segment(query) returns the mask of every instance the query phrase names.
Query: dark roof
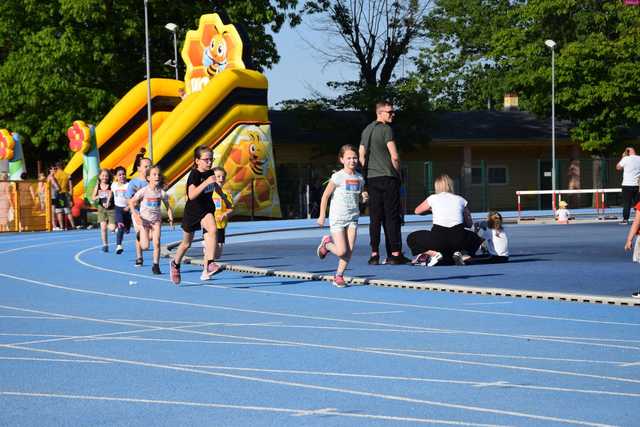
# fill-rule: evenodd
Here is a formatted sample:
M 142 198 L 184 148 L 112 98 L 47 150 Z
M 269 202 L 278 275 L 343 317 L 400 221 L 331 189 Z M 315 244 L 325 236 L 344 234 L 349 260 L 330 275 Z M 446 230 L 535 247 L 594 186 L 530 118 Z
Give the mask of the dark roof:
M 551 119 L 540 119 L 530 113 L 519 111 L 485 111 L 453 112 L 436 112 L 425 115 L 424 120 L 413 124 L 417 129 L 416 133 L 421 134 L 435 142 L 449 140 L 551 140 Z M 316 112 L 294 111 L 274 111 L 269 112 L 272 128 L 273 141 L 278 142 L 291 143 L 295 142 L 316 143 L 323 143 L 328 140 L 354 142 L 354 138 L 359 138 L 360 132 L 373 118 L 364 113 L 352 111 L 328 111 Z M 569 121 L 556 121 L 556 139 L 561 140 L 569 139 Z M 395 131 L 401 134 L 402 130 L 397 123 Z
M 430 133 L 433 140 L 476 140 L 480 139 L 503 140 L 539 140 L 550 139 L 552 135 L 551 126 L 551 119 L 542 120 L 530 113 L 519 111 L 488 111 L 449 112 L 434 113 L 432 117 Z M 556 139 L 569 139 L 569 121 L 556 121 Z

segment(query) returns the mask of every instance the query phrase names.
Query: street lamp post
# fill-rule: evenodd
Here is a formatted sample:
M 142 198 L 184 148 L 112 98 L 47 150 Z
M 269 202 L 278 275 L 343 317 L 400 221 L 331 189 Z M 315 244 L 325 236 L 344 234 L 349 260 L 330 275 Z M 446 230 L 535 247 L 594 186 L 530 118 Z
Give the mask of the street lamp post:
M 556 208 L 556 191 L 555 150 L 555 50 L 556 42 L 549 39 L 545 41 L 545 45 L 551 49 L 552 57 L 552 124 L 551 122 L 552 132 L 552 166 L 551 170 L 552 178 L 552 208 L 555 214 Z
M 148 154 L 152 164 L 153 164 L 153 154 L 152 131 L 152 121 L 151 98 L 150 65 L 149 42 L 148 7 L 148 0 L 144 0 L 145 29 L 145 49 L 147 88 L 147 108 L 148 130 Z
M 174 60 L 172 65 L 175 69 L 175 80 L 179 80 L 178 60 L 177 41 L 177 31 L 178 27 L 176 24 L 172 23 L 166 23 L 165 28 L 173 34 L 174 50 Z

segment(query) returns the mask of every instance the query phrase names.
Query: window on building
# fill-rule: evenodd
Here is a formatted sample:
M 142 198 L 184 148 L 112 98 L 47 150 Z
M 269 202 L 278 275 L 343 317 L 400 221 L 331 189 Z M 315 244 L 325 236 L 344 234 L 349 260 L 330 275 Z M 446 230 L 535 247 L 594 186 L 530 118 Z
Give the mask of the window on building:
M 483 183 L 482 180 L 482 168 L 480 167 L 472 167 L 472 185 L 480 185 Z
M 508 180 L 507 168 L 503 166 L 489 166 L 488 169 L 488 184 L 507 184 Z

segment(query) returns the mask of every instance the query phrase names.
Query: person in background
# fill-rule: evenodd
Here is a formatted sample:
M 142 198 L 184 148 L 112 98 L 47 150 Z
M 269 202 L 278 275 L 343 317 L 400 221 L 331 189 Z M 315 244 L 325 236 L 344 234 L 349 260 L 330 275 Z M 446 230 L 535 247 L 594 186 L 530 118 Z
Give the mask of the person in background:
M 464 265 L 462 252 L 475 254 L 483 240 L 475 233 L 465 228 L 473 226 L 470 210 L 465 199 L 458 195 L 454 194 L 454 187 L 452 179 L 445 173 L 436 179 L 434 183 L 436 194 L 431 195 L 415 208 L 415 214 L 421 215 L 431 211 L 433 215 L 433 225 L 431 231 L 423 230 L 415 231 L 407 236 L 407 243 L 416 259 L 414 264 L 421 264 L 425 262 L 430 267 L 440 263 Z
M 570 211 L 566 208 L 568 207 L 568 203 L 564 200 L 559 202 L 559 207 L 560 207 L 556 212 L 555 216 L 557 224 L 569 224 L 570 214 L 571 216 Z
M 56 206 L 55 210 L 60 228 L 65 229 L 65 215 L 68 220 L 71 230 L 76 228 L 74 219 L 71 213 L 71 208 L 73 207 L 72 194 L 72 184 L 69 175 L 64 171 L 62 162 L 57 162 L 56 166 L 55 179 L 59 187 L 56 200 Z
M 369 206 L 370 224 L 369 228 L 371 253 L 368 263 L 372 265 L 380 264 L 379 248 L 381 228 L 384 229 L 387 252 L 387 264 L 399 265 L 411 262 L 402 253 L 400 186 L 401 182 L 400 161 L 393 131 L 390 125 L 393 120 L 395 112 L 392 104 L 388 101 L 381 101 L 376 104 L 376 119 L 362 131 L 359 149 L 359 161 L 362 166 L 366 189 L 369 196 Z
M 627 147 L 624 151 L 621 159 L 616 166 L 616 170 L 623 171 L 622 187 L 623 209 L 623 219 L 620 223 L 624 225 L 628 224 L 630 213 L 630 209 L 637 201 L 639 188 L 640 170 L 640 156 L 636 155 L 636 150 L 632 147 Z
M 47 180 L 50 186 L 51 206 L 51 213 L 52 229 L 55 231 L 63 229 L 63 224 L 59 223 L 57 218 L 56 211 L 56 205 L 57 201 L 58 193 L 60 187 L 55 177 L 55 173 L 57 172 L 57 165 L 50 166 L 48 177 L 47 175 Z
M 215 216 L 217 239 L 217 244 L 215 251 L 214 259 L 219 259 L 222 255 L 226 237 L 226 229 L 229 217 L 233 214 L 233 199 L 231 193 L 223 189 L 224 184 L 226 180 L 226 171 L 221 167 L 215 167 L 213 170 L 216 180 L 216 182 L 221 191 L 214 191 L 212 196 L 215 206 Z

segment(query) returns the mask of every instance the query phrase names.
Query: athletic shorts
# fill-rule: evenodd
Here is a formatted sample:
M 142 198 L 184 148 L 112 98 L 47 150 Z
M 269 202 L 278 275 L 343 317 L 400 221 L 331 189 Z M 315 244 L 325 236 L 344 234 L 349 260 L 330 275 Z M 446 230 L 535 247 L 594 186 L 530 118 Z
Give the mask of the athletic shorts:
M 99 223 L 106 222 L 110 224 L 116 224 L 115 217 L 115 213 L 114 209 L 106 209 L 102 206 L 98 206 L 97 211 L 97 219 Z
M 124 229 L 128 232 L 131 228 L 132 222 L 131 216 L 129 211 L 125 211 L 123 207 L 116 206 L 114 210 L 115 214 L 115 224 L 122 224 Z
M 217 242 L 219 244 L 223 244 L 225 243 L 226 229 L 224 228 L 218 228 L 216 232 Z
M 330 231 L 333 232 L 339 232 L 345 229 L 346 228 L 357 228 L 358 224 L 357 218 L 356 220 L 336 220 L 330 223 Z
M 70 195 L 67 193 L 58 193 L 57 197 L 54 200 L 55 212 L 59 213 L 70 214 Z
M 201 223 L 202 217 L 196 217 L 190 216 L 185 214 L 183 218 L 181 227 L 185 232 L 190 233 L 194 233 L 202 228 Z M 207 230 L 202 231 L 206 232 Z

